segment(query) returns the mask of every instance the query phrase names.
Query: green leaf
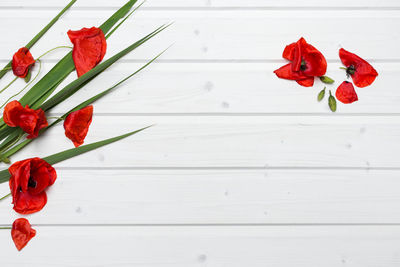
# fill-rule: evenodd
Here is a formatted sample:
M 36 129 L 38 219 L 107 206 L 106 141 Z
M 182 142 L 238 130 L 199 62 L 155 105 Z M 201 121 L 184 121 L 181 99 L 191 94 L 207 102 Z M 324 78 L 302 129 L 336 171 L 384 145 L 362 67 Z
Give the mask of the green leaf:
M 128 14 L 130 10 L 137 1 L 138 0 L 130 0 L 116 12 L 105 22 L 99 27 L 103 30 L 104 34 L 106 34 L 117 22 Z
M 146 36 L 110 58 L 107 60 L 101 63 L 91 70 L 69 84 L 42 105 L 39 107 L 42 109 L 46 112 L 66 99 L 82 88 L 81 84 L 82 85 L 89 81 L 124 56 L 155 36 L 162 31 L 167 28 L 170 24 L 164 25 L 158 28 L 151 33 Z M 39 108 L 36 104 L 31 108 L 35 109 Z
M 326 87 L 324 87 L 324 89 L 319 92 L 318 97 L 318 101 L 320 101 L 324 98 L 326 89 Z
M 24 79 L 25 82 L 28 83 L 29 83 L 29 82 L 31 79 L 31 70 L 28 70 L 28 72 L 25 78 Z
M 146 2 L 144 1 L 140 4 L 127 15 L 125 17 L 121 22 L 117 25 L 106 35 L 106 39 L 114 33 L 128 18 L 138 9 Z
M 50 90 L 55 90 L 55 86 L 61 83 L 75 68 L 74 63 L 72 57 L 72 52 L 70 52 L 60 61 L 36 84 L 20 99 L 20 103 L 24 106 L 25 105 L 29 105 L 32 107 L 34 102 L 35 103 Z M 121 8 L 117 11 L 104 23 L 100 27 L 103 31 L 105 35 L 114 24 L 118 22 L 124 15 L 128 13 L 137 0 L 130 0 Z
M 19 101 L 23 106 L 28 105 L 31 107 L 35 105 L 35 106 L 39 106 L 46 100 L 62 81 L 64 81 L 69 74 L 75 69 L 74 63 L 72 57 L 72 52 L 69 52 L 66 56 L 57 63 L 52 69 L 23 96 Z M 128 13 L 137 0 L 130 0 L 122 7 L 117 11 L 104 23 L 100 26 L 105 34 L 111 29 L 114 24 L 118 22 L 124 15 Z M 1 117 L 0 122 L 0 140 L 4 139 L 7 134 L 11 131 L 9 127 L 5 125 L 3 120 Z
M 335 81 L 329 77 L 327 76 L 321 76 L 320 79 L 323 83 L 329 84 L 333 84 Z
M 330 95 L 328 101 L 329 106 L 332 112 L 335 112 L 337 108 L 337 105 L 335 97 L 331 94 L 331 91 L 329 91 Z
M 54 154 L 49 156 L 42 159 L 52 165 L 71 158 L 93 150 L 101 147 L 115 142 L 130 136 L 138 133 L 152 126 L 152 125 L 140 129 L 135 131 L 130 132 L 126 134 L 111 138 L 90 144 L 81 146 L 76 148 L 69 149 L 59 153 Z M 0 183 L 8 182 L 10 175 L 7 169 L 0 172 Z
M 7 137 L 0 145 L 0 152 L 2 153 L 14 145 L 15 145 L 15 143 L 19 141 L 24 132 L 23 132 L 21 128 L 16 128 L 16 130 L 14 131 L 9 135 Z
M 114 89 L 135 75 L 144 69 L 152 63 L 164 53 L 168 48 L 167 49 L 163 51 L 140 68 L 111 87 L 98 94 L 87 100 L 78 105 L 60 117 L 64 120 L 69 114 L 73 112 L 81 109 L 93 103 L 99 99 L 103 97 L 109 93 Z M 56 121 L 60 121 L 62 120 L 58 120 Z M 49 127 L 52 126 L 51 124 Z
M 38 33 L 34 37 L 29 43 L 24 46 L 30 49 L 46 32 L 59 20 L 59 19 L 76 1 L 77 0 L 72 0 L 68 5 L 64 7 L 64 9 L 59 12 L 56 17 L 55 17 Z M 0 72 L 0 79 L 6 74 L 11 66 L 12 61 L 10 61 Z
M 144 65 L 133 73 L 123 79 L 122 80 L 106 90 L 81 103 L 63 115 L 62 114 L 61 118 L 56 120 L 47 127 L 42 129 L 38 135 L 41 135 L 50 128 L 57 124 L 67 117 L 71 112 L 81 109 L 93 103 L 99 99 L 103 97 L 112 91 L 117 87 L 139 72 L 144 69 L 148 66 L 164 53 L 168 49 L 166 49 Z M 22 142 L 9 149 L 7 152 L 0 154 L 0 158 L 8 158 L 13 155 L 36 139 L 27 139 Z

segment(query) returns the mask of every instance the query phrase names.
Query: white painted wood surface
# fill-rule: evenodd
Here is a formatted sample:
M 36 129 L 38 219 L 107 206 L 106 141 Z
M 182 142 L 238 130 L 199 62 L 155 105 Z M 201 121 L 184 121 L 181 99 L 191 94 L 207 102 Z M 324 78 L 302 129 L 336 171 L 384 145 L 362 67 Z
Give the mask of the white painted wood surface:
M 400 2 L 396 0 L 319 1 L 271 0 L 150 0 L 109 41 L 108 57 L 160 24 L 175 21 L 173 27 L 128 56 L 51 113 L 57 115 L 124 77 L 170 44 L 175 44 L 158 62 L 95 105 L 95 116 L 86 142 L 91 142 L 154 123 L 153 128 L 123 141 L 57 165 L 59 179 L 49 191 L 49 203 L 42 212 L 28 217 L 39 233 L 20 254 L 14 249 L 8 230 L 0 230 L 0 266 L 174 266 L 250 267 L 267 266 L 290 267 L 348 266 L 357 267 L 394 267 L 400 265 L 400 156 L 400 51 Z M 317 81 L 315 88 L 303 88 L 294 83 L 277 79 L 272 72 L 285 62 L 280 58 L 284 46 L 303 35 L 325 54 L 328 60 L 328 74 L 337 80 L 336 85 L 345 79 L 337 54 L 340 46 L 356 52 L 373 63 L 380 75 L 372 86 L 357 90 L 360 101 L 351 105 L 339 105 L 337 114 L 332 114 L 325 103 L 318 103 L 315 96 L 324 85 Z M 5 63 L 16 49 L 30 39 L 67 2 L 59 0 L 1 0 L 0 8 L 0 64 Z M 75 7 L 64 16 L 32 50 L 36 56 L 57 45 L 69 44 L 65 30 L 101 24 L 125 0 L 79 0 Z M 72 146 L 63 136 L 62 127 L 57 127 L 15 157 L 45 156 Z M 0 226 L 9 225 L 17 217 L 8 199 L 0 203 Z M 66 51 L 57 51 L 45 58 L 44 74 Z M 9 90 L 9 95 L 24 84 L 20 81 Z M 0 195 L 7 194 L 7 184 L 0 185 Z M 7 76 L 0 83 L 2 87 L 11 76 Z M 65 82 L 73 80 L 73 74 Z

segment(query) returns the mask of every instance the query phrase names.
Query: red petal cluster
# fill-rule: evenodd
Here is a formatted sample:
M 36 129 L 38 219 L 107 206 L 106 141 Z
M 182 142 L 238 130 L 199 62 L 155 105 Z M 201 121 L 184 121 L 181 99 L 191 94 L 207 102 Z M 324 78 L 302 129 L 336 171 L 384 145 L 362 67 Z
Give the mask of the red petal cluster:
M 45 190 L 54 183 L 57 177 L 55 169 L 43 159 L 37 158 L 32 158 L 16 162 L 8 168 L 11 177 L 9 183 L 15 211 L 21 214 L 31 214 L 39 211 L 44 207 L 47 202 L 47 196 Z
M 18 50 L 13 56 L 12 63 L 12 68 L 14 75 L 19 77 L 24 78 L 26 77 L 28 73 L 30 68 L 34 65 L 35 61 L 30 52 L 28 48 L 24 47 Z
M 93 110 L 93 106 L 91 105 L 80 110 L 70 113 L 67 117 L 64 122 L 65 135 L 74 143 L 75 147 L 82 145 L 86 136 L 88 132 L 89 127 L 92 121 Z
M 41 128 L 48 127 L 48 123 L 46 119 L 44 111 L 42 109 L 34 110 L 29 108 L 28 105 L 24 108 L 17 100 L 11 102 L 6 105 L 3 113 L 3 117 L 4 121 L 8 126 L 13 127 L 19 127 L 23 129 L 23 131 L 29 134 L 27 137 L 28 139 L 32 139 L 37 137 Z
M 377 71 L 366 61 L 355 54 L 349 52 L 342 48 L 339 51 L 339 56 L 342 62 L 347 68 L 347 74 L 351 76 L 355 85 L 358 87 L 365 87 L 373 83 L 378 75 Z
M 19 251 L 23 249 L 27 244 L 36 234 L 36 230 L 32 229 L 30 224 L 28 220 L 24 218 L 20 218 L 16 220 L 15 220 L 12 226 L 11 233 L 12 238 L 16 247 Z
M 325 58 L 320 51 L 319 51 L 313 46 L 307 43 L 305 39 L 302 37 L 295 43 L 290 44 L 286 46 L 283 52 L 282 57 L 292 62 L 274 71 L 274 73 L 280 78 L 294 80 L 301 85 L 307 87 L 311 87 L 314 83 L 314 77 L 318 77 L 322 76 L 326 73 L 327 67 L 327 63 Z
M 82 28 L 81 30 L 75 31 L 69 30 L 67 33 L 73 45 L 72 57 L 79 77 L 89 71 L 97 65 L 103 59 L 106 52 L 107 45 L 105 37 L 103 31 L 99 28 L 93 27 L 91 28 Z
M 336 93 L 336 98 L 343 103 L 346 104 L 352 103 L 358 100 L 358 97 L 355 91 L 353 84 L 350 82 L 345 81 L 337 88 Z

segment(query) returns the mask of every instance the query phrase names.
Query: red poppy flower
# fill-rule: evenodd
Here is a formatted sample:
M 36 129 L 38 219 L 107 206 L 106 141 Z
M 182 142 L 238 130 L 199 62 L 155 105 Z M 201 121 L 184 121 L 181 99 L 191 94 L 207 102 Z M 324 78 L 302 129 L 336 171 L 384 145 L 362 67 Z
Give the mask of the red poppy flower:
M 3 116 L 4 121 L 8 126 L 13 127 L 22 127 L 23 131 L 29 134 L 27 137 L 28 139 L 32 139 L 37 137 L 41 128 L 48 127 L 48 123 L 46 119 L 44 111 L 42 109 L 34 110 L 29 108 L 28 105 L 24 108 L 18 101 L 14 100 L 6 105 L 4 109 Z
M 342 62 L 346 67 L 347 74 L 351 76 L 355 85 L 358 87 L 365 87 L 373 83 L 378 75 L 377 71 L 366 61 L 353 53 L 349 52 L 342 48 L 339 51 L 339 56 Z
M 12 226 L 11 233 L 12 238 L 16 247 L 19 251 L 23 249 L 27 244 L 36 234 L 36 230 L 32 229 L 31 225 L 27 219 L 23 218 L 20 218 L 15 220 Z
M 93 110 L 93 106 L 91 105 L 71 113 L 67 116 L 64 122 L 65 136 L 74 142 L 75 147 L 82 145 L 86 136 L 88 132 L 89 127 L 92 121 Z
M 100 63 L 104 56 L 105 55 L 107 46 L 105 37 L 103 31 L 99 28 L 93 27 L 91 28 L 84 28 L 78 31 L 69 30 L 67 34 L 74 45 L 72 55 L 75 66 L 79 77 L 89 71 L 93 68 L 99 63 Z
M 313 85 L 315 76 L 319 77 L 325 75 L 327 67 L 327 63 L 325 57 L 314 47 L 306 42 L 305 38 L 300 38 L 297 42 L 286 46 L 283 52 L 282 57 L 292 62 L 274 71 L 275 74 L 280 78 L 292 80 L 296 80 L 300 85 L 304 86 L 309 87 Z
M 336 93 L 336 98 L 343 103 L 346 104 L 352 103 L 358 100 L 358 97 L 355 91 L 353 84 L 350 82 L 345 81 L 337 88 Z
M 32 158 L 16 162 L 7 169 L 11 175 L 9 183 L 15 211 L 21 214 L 30 214 L 41 210 L 47 202 L 47 196 L 45 190 L 54 183 L 57 177 L 55 169 L 43 159 L 37 158 Z
M 13 56 L 12 65 L 13 74 L 19 77 L 24 78 L 26 77 L 28 73 L 30 68 L 34 65 L 35 61 L 30 52 L 28 48 L 23 47 L 18 50 Z

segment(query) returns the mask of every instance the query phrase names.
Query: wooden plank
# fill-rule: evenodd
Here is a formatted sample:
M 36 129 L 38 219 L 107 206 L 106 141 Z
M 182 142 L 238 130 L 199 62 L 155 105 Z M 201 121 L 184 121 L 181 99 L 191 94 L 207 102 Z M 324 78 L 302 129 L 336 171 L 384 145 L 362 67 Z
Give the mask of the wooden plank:
M 340 167 L 375 168 L 379 167 L 396 168 L 400 167 L 400 160 L 397 156 L 400 146 L 400 126 L 398 116 L 357 117 L 327 116 L 258 116 L 254 117 L 244 116 L 222 116 L 218 117 L 206 116 L 161 117 L 127 116 L 95 116 L 86 143 L 104 139 L 134 130 L 148 125 L 157 124 L 152 128 L 132 137 L 65 162 L 60 163 L 60 166 L 102 167 L 246 167 Z M 32 156 L 46 156 L 72 147 L 72 143 L 64 137 L 63 128 L 60 126 L 50 131 L 15 158 L 15 160 Z
M 61 169 L 57 168 L 58 179 L 48 192 L 48 203 L 42 212 L 30 216 L 31 221 L 37 224 L 163 224 L 350 224 L 400 223 L 400 189 L 399 171 L 379 170 L 277 170 L 121 170 Z M 7 224 L 20 216 L 11 210 L 11 198 L 0 202 L 0 224 Z M 2 184 L 0 194 L 7 195 L 8 184 Z
M 242 63 L 238 64 L 224 63 L 204 63 L 200 64 L 182 63 L 157 63 L 145 70 L 96 104 L 95 112 L 105 114 L 217 114 L 261 114 L 290 113 L 297 114 L 301 113 L 320 114 L 331 114 L 326 98 L 319 104 L 316 99 L 318 92 L 326 86 L 317 79 L 313 88 L 303 88 L 294 82 L 278 79 L 272 71 L 279 67 L 281 63 Z M 379 70 L 380 75 L 373 85 L 367 88 L 356 89 L 359 100 L 351 105 L 338 104 L 338 114 L 375 114 L 400 113 L 400 91 L 397 86 L 400 69 L 400 63 L 377 63 L 373 65 Z M 124 62 L 116 65 L 99 76 L 64 104 L 55 108 L 52 112 L 60 114 L 64 112 L 69 108 L 101 91 L 106 89 L 144 64 L 140 63 Z M 346 77 L 346 73 L 338 68 L 342 65 L 338 63 L 331 63 L 329 67 L 328 75 L 336 79 L 336 84 L 326 87 L 334 92 L 336 88 Z M 21 80 L 0 96 L 1 102 L 25 86 L 25 82 Z M 77 78 L 75 72 L 58 88 L 62 87 Z M 11 78 L 11 74 L 0 81 L 0 88 L 4 87 Z M 43 69 L 43 75 L 55 64 L 46 62 Z
M 37 227 L 38 234 L 22 252 L 18 253 L 12 243 L 8 230 L 0 230 L 2 255 L 8 255 L 0 260 L 6 266 L 83 266 L 164 266 L 175 267 L 220 266 L 242 267 L 247 266 L 257 267 L 274 266 L 280 267 L 295 266 L 301 267 L 320 266 L 343 266 L 348 265 L 356 267 L 374 266 L 391 267 L 399 265 L 400 227 L 396 226 L 386 227 L 361 226 L 335 227 L 277 227 L 128 227 Z
M 394 8 L 400 6 L 399 2 L 395 0 L 368 0 L 370 1 L 356 0 L 351 1 L 341 0 L 332 1 L 326 0 L 322 1 L 314 0 L 306 0 L 301 2 L 301 4 L 295 0 L 278 1 L 270 0 L 249 0 L 245 1 L 235 0 L 153 0 L 146 2 L 145 7 L 170 8 L 184 7 L 197 8 L 229 7 L 274 8 L 281 8 L 285 7 L 296 8 L 334 7 L 353 8 Z M 0 6 L 5 7 L 23 8 L 24 7 L 41 7 L 46 8 L 50 7 L 54 8 L 56 7 L 61 8 L 69 1 L 65 0 L 63 1 L 45 0 L 37 0 L 34 2 L 27 0 L 2 0 Z M 115 0 L 111 1 L 105 0 L 86 0 L 84 1 L 79 1 L 74 6 L 78 8 L 86 8 L 95 9 L 99 7 L 117 8 L 126 3 L 126 0 Z
M 192 60 L 281 60 L 282 52 L 286 44 L 296 41 L 300 36 L 304 36 L 307 40 L 321 50 L 329 60 L 338 60 L 338 50 L 341 46 L 360 55 L 365 58 L 391 61 L 400 59 L 400 52 L 397 48 L 399 44 L 400 33 L 394 29 L 400 28 L 400 13 L 396 11 L 384 10 L 379 11 L 373 10 L 354 11 L 338 10 L 305 10 L 301 12 L 297 10 L 279 10 L 239 11 L 235 10 L 206 12 L 193 10 L 149 10 L 141 11 L 108 40 L 108 56 L 116 53 L 162 24 L 175 21 L 173 26 L 140 49 L 125 58 L 132 59 L 148 59 L 171 44 L 175 45 L 165 54 L 164 59 L 185 61 Z M 54 14 L 54 10 L 45 10 L 38 12 L 30 10 L 0 10 L 0 36 L 8 36 L 0 44 L 0 59 L 9 59 L 16 49 L 32 37 L 32 32 L 39 31 Z M 35 56 L 39 55 L 57 45 L 68 45 L 69 41 L 66 35 L 67 29 L 79 29 L 83 26 L 99 25 L 113 11 L 101 10 L 94 11 L 82 10 L 67 13 L 33 50 Z M 29 21 L 30 31 L 26 30 L 26 22 Z

